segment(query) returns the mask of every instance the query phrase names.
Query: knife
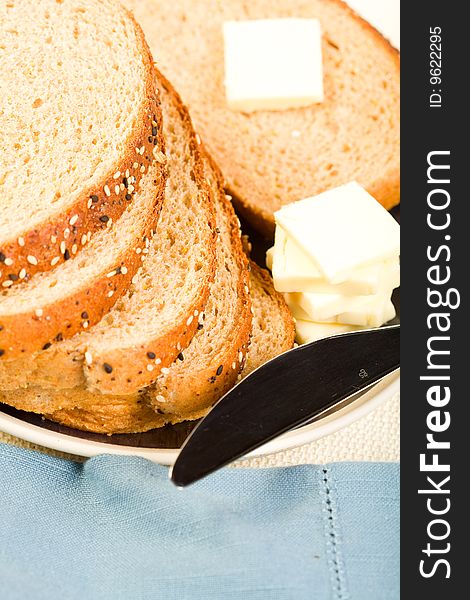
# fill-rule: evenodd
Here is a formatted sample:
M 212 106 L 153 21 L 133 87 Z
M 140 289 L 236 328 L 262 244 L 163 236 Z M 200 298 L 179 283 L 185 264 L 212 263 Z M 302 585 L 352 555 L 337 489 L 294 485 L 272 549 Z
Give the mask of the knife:
M 170 473 L 172 481 L 179 487 L 184 487 L 204 477 L 282 434 L 294 428 L 320 418 L 323 413 L 331 413 L 331 409 L 343 403 L 399 368 L 400 325 L 385 327 L 342 334 L 309 343 L 283 353 L 255 370 L 221 398 L 187 438 Z

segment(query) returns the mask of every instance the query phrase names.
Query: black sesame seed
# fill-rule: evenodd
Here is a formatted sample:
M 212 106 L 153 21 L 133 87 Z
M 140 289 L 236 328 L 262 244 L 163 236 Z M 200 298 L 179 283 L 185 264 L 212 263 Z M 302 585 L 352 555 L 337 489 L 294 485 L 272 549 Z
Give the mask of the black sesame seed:
M 112 373 L 113 369 L 113 367 L 107 363 L 104 363 L 103 366 L 105 372 L 109 374 Z
M 64 256 L 64 260 L 66 261 L 70 259 L 70 253 L 68 249 L 66 249 L 63 256 Z
M 109 221 L 109 217 L 106 215 L 102 215 L 99 219 L 101 222 L 106 223 Z
M 154 145 L 158 145 L 157 144 L 158 141 L 156 137 L 154 139 L 154 143 L 153 141 Z
M 128 181 L 127 177 L 124 177 L 122 181 L 122 182 L 126 189 L 128 188 Z
M 88 319 L 89 317 L 88 313 L 85 311 L 84 310 L 81 314 L 81 318 L 84 319 Z
M 125 199 L 129 201 L 133 198 L 132 197 L 131 194 L 128 193 L 125 195 Z
M 178 357 L 177 357 L 180 361 L 184 361 L 184 356 L 182 352 L 181 351 L 178 355 Z
M 217 234 L 220 234 L 220 228 L 218 227 L 217 226 L 215 230 Z
M 151 352 L 147 352 L 147 357 L 152 360 L 156 358 L 156 354 L 155 353 L 150 351 Z
M 0 357 L 4 355 L 5 354 L 5 350 L 4 349 L 0 349 Z
M 116 274 L 121 274 L 121 268 L 119 265 L 115 270 Z
M 14 274 L 9 274 L 8 277 L 11 281 L 17 281 L 19 279 L 18 275 Z
M 97 203 L 99 199 L 97 195 L 91 195 L 90 198 L 91 199 L 93 203 Z
M 217 370 L 216 373 L 217 376 L 220 376 L 223 370 L 223 365 L 220 365 Z
M 152 135 L 155 136 L 157 135 L 157 127 L 153 126 L 152 129 Z
M 51 347 L 52 344 L 49 342 L 47 342 L 47 343 L 43 345 L 42 349 L 45 350 L 46 350 Z
M 150 144 L 151 142 L 152 144 L 153 138 L 152 136 L 148 136 L 148 140 Z
M 209 381 L 211 384 L 215 383 L 216 379 L 215 375 L 214 377 L 213 375 L 209 380 Z
M 202 329 L 203 328 L 203 324 L 201 323 L 199 323 L 197 327 L 197 329 L 198 331 Z
M 6 259 L 6 255 L 2 252 L 0 252 L 0 262 L 2 262 L 3 263 Z
M 63 341 L 64 337 L 63 339 L 63 335 L 61 332 L 56 335 L 55 340 L 56 341 L 58 342 Z

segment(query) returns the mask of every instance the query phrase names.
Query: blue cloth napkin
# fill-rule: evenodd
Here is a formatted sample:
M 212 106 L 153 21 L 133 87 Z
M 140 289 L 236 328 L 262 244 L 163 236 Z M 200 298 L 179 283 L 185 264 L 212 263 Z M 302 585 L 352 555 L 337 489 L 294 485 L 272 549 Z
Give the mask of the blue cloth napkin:
M 5 600 L 122 600 L 399 600 L 398 536 L 399 532 L 399 466 L 393 463 L 350 463 L 265 469 L 226 469 L 184 490 L 176 489 L 168 479 L 168 469 L 139 458 L 101 455 L 82 464 L 0 444 L 0 599 Z

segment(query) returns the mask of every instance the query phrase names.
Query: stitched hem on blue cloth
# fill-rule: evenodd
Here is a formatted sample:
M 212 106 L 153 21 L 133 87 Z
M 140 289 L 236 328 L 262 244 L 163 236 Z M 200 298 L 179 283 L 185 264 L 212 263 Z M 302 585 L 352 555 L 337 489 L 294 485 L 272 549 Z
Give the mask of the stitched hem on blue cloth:
M 321 471 L 322 484 L 323 512 L 325 519 L 325 529 L 327 544 L 328 563 L 333 594 L 336 600 L 348 600 L 350 597 L 347 588 L 341 549 L 341 541 L 339 533 L 339 528 L 337 516 L 337 508 L 334 495 L 333 480 L 330 472 L 328 468 L 324 467 Z

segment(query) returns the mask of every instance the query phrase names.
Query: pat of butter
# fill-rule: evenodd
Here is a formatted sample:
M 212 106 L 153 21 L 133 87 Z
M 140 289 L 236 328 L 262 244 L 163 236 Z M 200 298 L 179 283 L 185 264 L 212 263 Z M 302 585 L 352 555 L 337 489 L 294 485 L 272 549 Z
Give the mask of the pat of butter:
M 337 295 L 302 293 L 293 293 L 285 294 L 287 304 L 296 319 L 328 323 L 338 323 L 368 327 L 378 327 L 395 317 L 395 310 L 390 298 L 390 291 L 374 295 L 349 297 Z
M 275 244 L 267 259 L 268 266 L 272 272 L 275 289 L 281 292 L 309 292 L 327 294 L 341 294 L 346 296 L 375 294 L 384 289 L 393 289 L 400 285 L 400 270 L 398 257 L 351 270 L 347 280 L 338 284 L 332 284 L 326 281 L 314 262 L 295 241 L 288 237 L 282 228 L 278 226 L 275 233 Z
M 348 281 L 353 270 L 399 257 L 400 248 L 400 227 L 393 217 L 364 189 L 355 181 L 314 196 L 285 206 L 275 213 L 275 221 L 315 264 L 322 275 L 329 283 L 336 284 Z
M 296 320 L 296 341 L 300 344 L 304 344 L 326 338 L 332 336 L 362 329 L 363 328 L 357 326 L 332 323 L 319 323 L 298 319 Z
M 228 21 L 223 24 L 223 30 L 225 49 L 225 86 L 227 103 L 230 108 L 243 111 L 268 110 L 280 110 L 306 106 L 323 101 L 323 81 L 321 35 L 320 22 L 316 19 L 283 18 L 285 19 L 266 19 L 243 21 Z

